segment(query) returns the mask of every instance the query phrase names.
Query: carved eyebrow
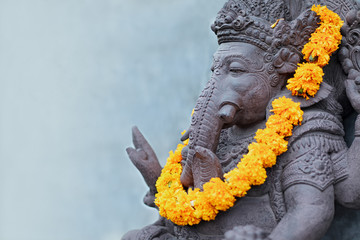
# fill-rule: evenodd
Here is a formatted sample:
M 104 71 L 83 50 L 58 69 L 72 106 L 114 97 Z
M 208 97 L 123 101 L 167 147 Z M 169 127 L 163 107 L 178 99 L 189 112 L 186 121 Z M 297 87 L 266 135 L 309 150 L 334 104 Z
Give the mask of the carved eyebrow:
M 229 62 L 232 59 L 230 58 L 235 58 L 240 59 L 245 62 L 249 65 L 253 65 L 255 63 L 244 56 L 239 54 L 230 54 L 232 55 L 228 55 L 224 57 L 223 61 Z
M 252 61 L 243 55 L 239 54 L 230 54 L 223 57 L 221 55 L 215 54 L 213 56 L 213 63 L 211 67 L 211 70 L 221 67 L 225 64 L 229 64 L 229 63 L 232 59 L 233 58 L 239 59 L 245 63 L 249 67 L 254 69 L 252 70 L 258 70 L 262 68 L 260 67 L 259 69 L 259 67 L 255 61 Z

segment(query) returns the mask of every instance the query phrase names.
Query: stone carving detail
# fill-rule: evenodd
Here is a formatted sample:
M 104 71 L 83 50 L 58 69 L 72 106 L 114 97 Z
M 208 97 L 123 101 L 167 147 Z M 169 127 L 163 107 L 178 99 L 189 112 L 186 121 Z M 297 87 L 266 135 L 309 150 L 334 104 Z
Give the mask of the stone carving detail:
M 224 173 L 228 172 L 235 167 L 236 167 L 236 165 L 240 160 L 242 155 L 247 154 L 248 152 L 248 146 L 250 143 L 255 141 L 254 138 L 255 135 L 253 134 L 249 136 L 245 137 L 241 139 L 237 139 L 229 133 L 229 129 L 224 129 L 221 133 L 217 151 L 216 154 L 218 157 L 222 166 Z
M 308 184 L 323 190 L 331 184 L 334 178 L 333 173 L 332 164 L 329 156 L 318 149 L 316 149 L 317 145 L 314 149 L 299 157 L 287 165 L 284 170 L 282 182 L 283 188 L 286 189 L 292 185 L 300 182 Z
M 272 179 L 272 183 L 270 185 L 269 195 L 270 199 L 271 207 L 273 211 L 276 221 L 278 222 L 283 218 L 286 213 L 286 208 L 281 181 L 281 177 L 283 170 L 281 164 L 278 164 L 272 168 L 271 175 L 268 177 Z M 280 156 L 279 161 L 280 163 L 282 159 L 284 158 Z
M 185 188 L 201 187 L 204 183 L 233 169 L 247 151 L 247 147 L 252 141 L 257 129 L 265 127 L 266 120 L 271 114 L 271 103 L 273 99 L 284 96 L 291 97 L 300 103 L 304 113 L 302 125 L 294 128 L 292 136 L 288 140 L 288 151 L 279 157 L 276 165 L 267 171 L 268 177 L 265 184 L 251 189 L 245 197 L 237 200 L 234 207 L 218 215 L 214 221 L 202 222 L 195 226 L 178 226 L 162 218 L 157 222 L 142 229 L 126 234 L 123 239 L 273 239 L 320 239 L 326 232 L 333 218 L 335 200 L 346 207 L 360 208 L 360 162 L 358 151 L 360 144 L 360 117 L 355 124 L 355 138 L 352 144 L 346 145 L 344 138 L 345 134 L 343 120 L 351 112 L 360 113 L 360 14 L 355 3 L 349 0 L 307 0 L 303 1 L 277 0 L 229 0 L 219 12 L 215 21 L 211 28 L 218 37 L 219 47 L 213 58 L 212 76 L 196 102 L 190 125 L 182 140 L 189 139 L 189 144 L 182 152 L 182 161 L 183 171 L 180 180 Z M 331 63 L 325 70 L 324 81 L 315 97 L 307 101 L 301 98 L 293 97 L 284 87 L 287 80 L 294 72 L 302 58 L 301 50 L 319 24 L 318 16 L 308 8 L 313 4 L 326 5 L 339 14 L 346 23 L 342 29 L 343 42 L 339 51 L 333 54 Z M 159 167 L 156 156 L 151 148 L 139 131 L 135 127 L 133 134 L 135 149 L 128 148 L 129 157 L 140 170 L 150 188 L 146 201 L 149 206 L 154 197 L 154 178 L 159 176 Z M 152 175 L 146 171 L 147 167 L 152 170 Z M 279 19 L 275 27 L 270 26 Z

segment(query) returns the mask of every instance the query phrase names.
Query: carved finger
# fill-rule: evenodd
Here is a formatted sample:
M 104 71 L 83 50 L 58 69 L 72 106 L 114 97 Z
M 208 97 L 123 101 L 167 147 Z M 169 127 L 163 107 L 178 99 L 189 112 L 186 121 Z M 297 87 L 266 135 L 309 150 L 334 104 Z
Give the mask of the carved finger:
M 208 159 L 217 158 L 217 156 L 210 150 L 206 148 L 200 146 L 196 146 L 195 149 L 196 153 L 195 156 L 200 159 Z
M 181 153 L 182 159 L 186 159 L 188 154 L 189 149 L 188 146 L 186 146 L 182 149 Z M 185 161 L 180 162 L 183 164 Z
M 127 147 L 129 148 L 126 148 L 126 151 L 128 155 L 131 160 L 135 158 L 136 152 L 137 151 L 133 148 L 131 147 Z
M 195 153 L 196 161 L 196 165 L 197 169 L 195 170 L 200 171 L 195 174 L 195 187 L 203 188 L 202 187 L 202 185 L 209 181 L 211 178 L 215 178 L 217 177 L 221 178 L 223 174 L 222 168 L 219 160 L 215 153 L 214 153 L 210 150 L 203 147 L 198 146 L 195 148 L 196 154 Z M 193 172 L 195 171 L 194 169 Z
M 144 150 L 148 157 L 148 159 L 155 160 L 157 160 L 155 153 L 152 148 L 143 135 L 135 125 L 132 129 L 132 133 L 133 143 L 136 149 L 140 149 Z
M 190 162 L 187 162 L 183 168 L 182 174 L 181 175 L 180 180 L 183 186 L 188 187 L 192 187 L 194 185 L 194 181 L 193 177 L 192 168 Z
M 140 149 L 135 149 L 130 147 L 126 149 L 130 159 L 137 169 L 139 170 L 143 177 L 146 183 L 149 187 L 150 188 L 150 192 L 154 194 L 156 193 L 156 188 L 155 186 L 157 178 L 160 176 L 161 172 L 161 168 L 160 164 L 156 161 L 147 161 L 147 155 L 144 150 Z
M 126 150 L 128 155 L 130 159 L 133 163 L 134 165 L 138 167 L 141 162 L 147 159 L 147 156 L 145 152 L 141 149 L 135 149 L 131 147 L 128 147 Z

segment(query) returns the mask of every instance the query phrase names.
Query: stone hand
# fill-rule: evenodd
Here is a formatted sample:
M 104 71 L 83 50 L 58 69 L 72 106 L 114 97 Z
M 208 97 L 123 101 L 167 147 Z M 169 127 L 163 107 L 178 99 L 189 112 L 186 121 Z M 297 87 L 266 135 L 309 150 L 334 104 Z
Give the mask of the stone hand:
M 347 96 L 350 101 L 352 106 L 357 112 L 358 113 L 360 113 L 360 73 L 359 76 L 354 80 L 346 80 L 345 82 L 346 92 Z
M 132 138 L 135 148 L 130 147 L 126 149 L 127 153 L 129 157 L 132 162 L 140 172 L 150 189 L 150 192 L 153 196 L 156 192 L 155 184 L 157 180 L 161 173 L 161 167 L 155 153 L 150 145 L 144 137 L 137 127 L 132 127 Z
M 221 165 L 220 164 L 218 157 L 210 150 L 203 147 L 199 146 L 195 147 L 195 157 L 192 166 L 192 171 L 194 183 L 194 187 L 202 189 L 202 186 L 212 178 L 220 177 L 221 178 L 223 174 Z

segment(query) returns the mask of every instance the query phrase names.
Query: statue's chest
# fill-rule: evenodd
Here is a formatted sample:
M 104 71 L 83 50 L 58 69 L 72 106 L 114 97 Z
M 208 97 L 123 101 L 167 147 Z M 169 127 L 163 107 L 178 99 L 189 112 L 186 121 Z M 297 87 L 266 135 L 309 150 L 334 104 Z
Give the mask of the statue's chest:
M 218 146 L 216 153 L 219 159 L 224 173 L 228 172 L 235 168 L 240 161 L 243 156 L 248 153 L 248 148 L 249 144 L 255 141 L 254 137 L 256 133 L 247 136 L 237 135 L 233 134 L 230 129 L 224 129 L 221 133 Z M 247 195 L 250 196 L 260 196 L 268 193 L 269 187 L 269 178 L 265 183 L 259 186 L 253 186 Z M 267 173 L 271 170 L 267 169 Z
M 261 228 L 266 232 L 270 233 L 276 225 L 277 221 L 272 204 L 274 200 L 273 198 L 274 192 L 271 188 L 274 182 L 274 179 L 272 169 L 267 169 L 267 173 L 268 177 L 265 183 L 259 186 L 252 186 L 245 197 L 237 199 L 237 200 L 234 206 L 225 212 L 219 212 L 215 220 L 207 222 L 203 220 L 200 224 L 192 226 L 176 226 L 175 229 L 176 234 L 180 236 L 186 236 L 185 239 L 199 239 L 216 240 L 224 238 L 223 234 L 234 227 L 241 225 L 253 225 Z M 243 155 L 248 154 L 248 145 L 255 141 L 254 138 L 255 134 L 245 136 L 233 134 L 230 129 L 224 129 L 221 133 L 218 146 L 216 153 L 220 161 L 222 168 L 225 173 L 231 171 L 240 162 Z
M 248 153 L 248 145 L 255 140 L 253 135 L 241 138 L 232 135 L 229 130 L 223 130 L 220 136 L 219 144 L 217 150 L 216 154 L 219 159 L 224 172 L 228 172 L 235 167 L 242 157 L 244 155 Z

